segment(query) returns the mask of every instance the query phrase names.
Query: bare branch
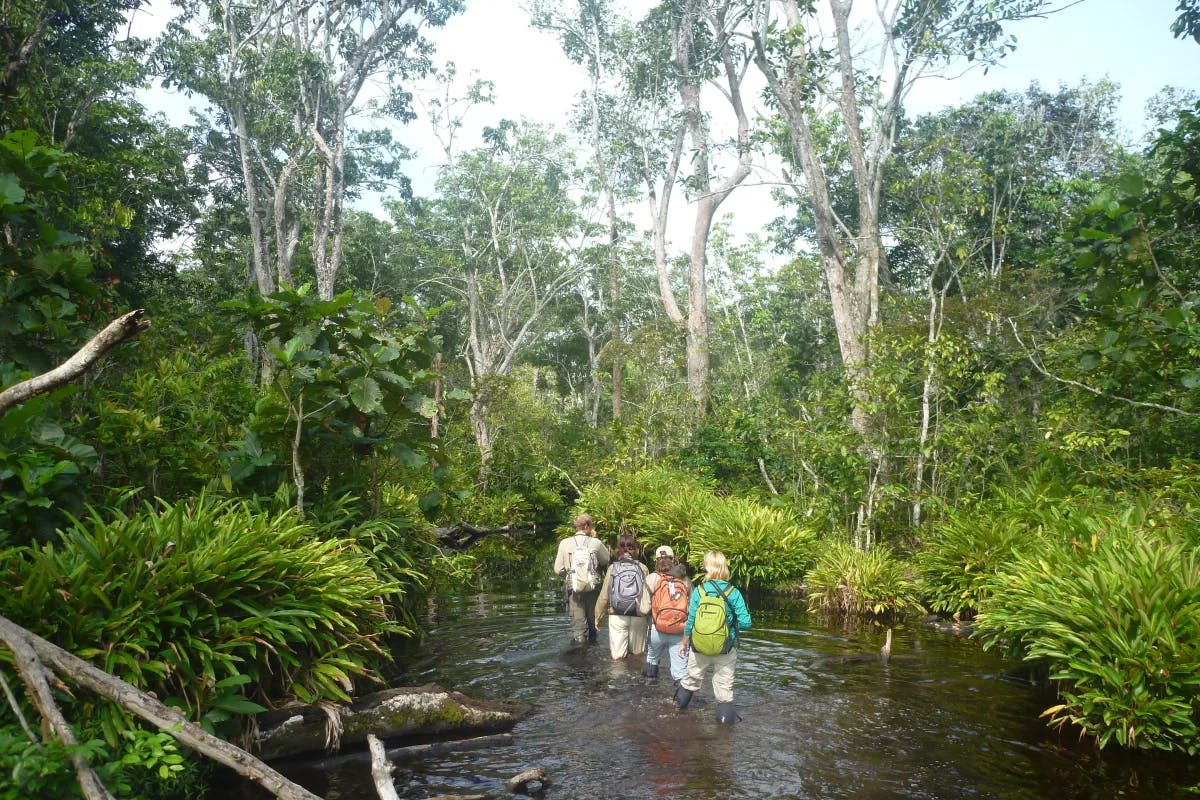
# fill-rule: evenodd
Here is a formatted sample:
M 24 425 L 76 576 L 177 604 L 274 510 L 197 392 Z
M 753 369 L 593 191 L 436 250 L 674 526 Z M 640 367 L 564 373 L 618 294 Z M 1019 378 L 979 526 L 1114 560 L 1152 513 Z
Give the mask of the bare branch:
M 138 309 L 127 313 L 111 323 L 96 335 L 64 363 L 43 374 L 16 384 L 0 392 L 0 417 L 15 406 L 35 396 L 45 393 L 74 380 L 115 346 L 136 336 L 149 328 L 151 321 L 143 318 L 144 310 Z
M 1140 401 L 1109 393 L 1103 391 L 1074 380 L 1061 377 L 1049 372 L 1036 356 L 1034 352 L 1025 345 L 1020 336 L 1016 325 L 1012 318 L 1007 318 L 1016 339 L 1032 366 L 1043 376 L 1060 383 L 1081 389 L 1100 397 L 1121 402 L 1138 407 L 1150 408 L 1186 416 L 1200 416 L 1200 413 L 1189 411 L 1172 406 L 1150 402 Z

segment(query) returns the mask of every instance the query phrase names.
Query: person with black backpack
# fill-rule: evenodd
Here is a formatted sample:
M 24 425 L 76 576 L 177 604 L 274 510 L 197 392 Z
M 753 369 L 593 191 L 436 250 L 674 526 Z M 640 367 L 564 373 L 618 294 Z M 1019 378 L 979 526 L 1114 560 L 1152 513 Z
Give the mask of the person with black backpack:
M 610 652 L 614 661 L 624 658 L 629 654 L 639 654 L 645 651 L 651 598 L 647 586 L 648 568 L 638 560 L 640 549 L 636 537 L 628 533 L 622 533 L 618 538 L 613 561 L 606 572 L 595 610 L 598 625 L 607 611 L 611 611 L 609 618 L 609 636 Z
M 592 517 L 586 513 L 577 515 L 574 521 L 574 533 L 560 542 L 554 567 L 556 573 L 564 578 L 564 588 L 572 638 L 575 644 L 595 643 L 598 638 L 594 607 L 601 588 L 598 569 L 609 564 L 610 556 L 608 549 L 597 537 Z
M 688 614 L 688 608 L 693 586 L 688 578 L 686 565 L 678 562 L 670 545 L 662 545 L 656 549 L 655 571 L 647 578 L 647 586 L 651 596 L 650 633 L 643 675 L 648 678 L 657 678 L 664 652 L 668 654 L 671 675 L 677 686 L 685 673 L 687 661 L 686 656 L 679 654 L 678 646 L 681 642 Z
M 751 627 L 752 619 L 740 590 L 729 583 L 730 572 L 726 556 L 721 551 L 707 551 L 703 561 L 706 579 L 697 583 L 689 603 L 688 617 L 679 651 L 682 656 L 688 654 L 687 670 L 676 692 L 675 699 L 678 710 L 686 708 L 699 688 L 709 667 L 713 668 L 712 682 L 714 695 L 718 703 L 717 718 L 720 723 L 732 723 L 738 719 L 733 702 L 733 689 L 738 633 Z

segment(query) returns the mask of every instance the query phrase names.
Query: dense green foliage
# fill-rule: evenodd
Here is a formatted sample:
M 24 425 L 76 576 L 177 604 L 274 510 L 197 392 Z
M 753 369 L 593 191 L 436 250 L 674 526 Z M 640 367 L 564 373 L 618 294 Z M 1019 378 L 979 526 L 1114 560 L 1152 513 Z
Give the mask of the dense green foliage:
M 1096 737 L 1101 748 L 1110 742 L 1133 748 L 1179 750 L 1193 755 L 1200 747 L 1197 740 L 1200 700 L 1200 549 L 1173 541 L 1172 532 L 1147 526 L 1134 529 L 1118 527 L 1092 542 L 1048 543 L 1037 553 L 1018 557 L 995 575 L 990 601 L 983 605 L 978 632 L 988 645 L 1004 643 L 1021 659 L 1047 664 L 1050 679 L 1060 682 L 1061 702 L 1042 713 L 1055 725 L 1071 724 Z
M 734 150 L 714 140 L 704 158 L 685 131 L 670 43 L 686 9 L 720 10 L 722 0 L 661 4 L 637 23 L 600 0 L 541 14 L 593 80 L 572 128 L 493 119 L 470 148 L 465 121 L 495 99 L 486 80 L 463 86 L 453 67 L 437 68 L 420 31 L 462 9 L 456 0 L 413 4 L 373 63 L 392 89 L 363 104 L 334 84 L 369 43 L 347 26 L 325 49 L 289 38 L 291 12 L 320 13 L 324 3 L 233 6 L 191 0 L 157 43 L 129 38 L 126 16 L 140 0 L 4 4 L 0 89 L 0 391 L 58 364 L 120 312 L 142 306 L 155 327 L 77 380 L 0 415 L 0 578 L 0 612 L 226 731 L 262 705 L 345 696 L 386 658 L 385 636 L 414 633 L 425 594 L 491 579 L 537 581 L 570 513 L 590 512 L 606 538 L 632 530 L 646 550 L 667 543 L 695 569 L 709 548 L 725 551 L 743 587 L 806 591 L 812 609 L 902 620 L 927 611 L 978 624 L 984 641 L 1044 667 L 1061 688 L 1049 722 L 1077 727 L 1103 745 L 1197 751 L 1200 398 L 1200 106 L 1184 91 L 1155 99 L 1159 130 L 1138 145 L 1121 139 L 1114 82 L 994 92 L 916 119 L 899 114 L 879 174 L 880 293 L 857 364 L 847 365 L 809 186 L 779 199 L 783 215 L 748 236 L 717 219 L 706 245 L 707 404 L 687 384 L 692 356 L 664 298 L 694 296 L 686 246 L 644 233 L 640 205 L 698 203 L 711 176 L 687 171 L 710 159 L 714 176 Z M 114 789 L 145 799 L 192 793 L 196 775 L 164 739 L 81 693 L 69 701 L 85 752 Z M 906 3 L 894 29 L 927 64 L 997 57 L 1007 16 L 1040 9 L 1039 0 Z M 812 115 L 811 144 L 828 182 L 828 211 L 847 224 L 863 212 L 844 118 Z M 0 764 L 23 794 L 69 794 L 61 747 L 32 748 L 6 709 L 0 716 Z M 437 75 L 423 106 L 443 148 L 431 196 L 414 196 L 391 125 L 414 119 L 414 77 Z M 152 79 L 201 93 L 215 104 L 183 130 L 145 112 L 135 91 Z M 796 142 L 775 106 L 744 145 L 799 172 Z M 435 525 L 510 528 L 460 553 L 440 545 Z M 822 91 L 834 51 L 815 48 L 810 89 Z M 1195 2 L 1180 2 L 1174 34 L 1195 35 Z M 383 214 L 348 206 L 383 190 Z M 854 85 L 876 92 L 881 78 L 861 66 Z M 691 25 L 703 52 L 709 18 Z M 772 40 L 762 59 L 783 57 Z
M 824 547 L 806 578 L 810 608 L 828 612 L 868 616 L 893 617 L 921 609 L 921 603 L 915 583 L 908 574 L 909 567 L 884 547 L 877 547 L 869 551 L 859 550 L 844 542 L 831 542 Z
M 60 543 L 7 550 L 0 568 L 11 591 L 0 602 L 3 615 L 45 634 L 64 647 L 187 711 L 194 718 L 218 722 L 261 705 L 292 697 L 305 702 L 348 697 L 356 679 L 367 677 L 383 655 L 382 638 L 403 630 L 390 615 L 387 602 L 402 590 L 399 584 L 379 578 L 368 552 L 348 538 L 322 539 L 292 512 L 257 512 L 244 503 L 202 497 L 195 502 L 146 508 L 132 515 L 94 513 L 64 531 Z M 100 716 L 107 739 L 115 743 L 126 722 L 108 706 Z M 246 683 L 253 697 L 242 697 Z
M 770 589 L 801 577 L 813 559 L 815 533 L 790 517 L 784 509 L 766 506 L 749 499 L 714 495 L 710 486 L 681 470 L 662 467 L 617 476 L 587 487 L 578 500 L 578 510 L 592 514 L 599 529 L 612 533 L 613 545 L 616 531 L 629 531 L 638 536 L 643 549 L 651 552 L 660 544 L 670 544 L 679 558 L 699 569 L 707 550 L 721 550 L 729 557 L 734 570 L 734 579 L 742 585 Z

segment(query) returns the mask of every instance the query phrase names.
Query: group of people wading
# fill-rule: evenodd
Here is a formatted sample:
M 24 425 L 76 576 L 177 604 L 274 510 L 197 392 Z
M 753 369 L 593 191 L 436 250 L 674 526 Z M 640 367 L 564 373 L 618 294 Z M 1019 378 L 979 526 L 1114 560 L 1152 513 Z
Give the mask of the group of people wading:
M 560 542 L 554 568 L 564 578 L 572 641 L 580 646 L 598 642 L 598 625 L 608 616 L 610 652 L 614 661 L 646 652 L 643 675 L 655 680 L 665 651 L 668 655 L 671 675 L 675 683 L 674 703 L 681 710 L 687 707 L 711 666 L 718 721 L 730 724 L 738 719 L 733 702 L 733 687 L 739 632 L 751 628 L 751 616 L 740 590 L 729 583 L 730 573 L 727 557 L 720 551 L 707 551 L 703 561 L 704 577 L 693 585 L 686 564 L 679 562 L 668 544 L 657 547 L 653 573 L 640 561 L 641 547 L 633 534 L 621 532 L 612 555 L 597 535 L 592 517 L 584 513 L 574 519 L 574 533 Z

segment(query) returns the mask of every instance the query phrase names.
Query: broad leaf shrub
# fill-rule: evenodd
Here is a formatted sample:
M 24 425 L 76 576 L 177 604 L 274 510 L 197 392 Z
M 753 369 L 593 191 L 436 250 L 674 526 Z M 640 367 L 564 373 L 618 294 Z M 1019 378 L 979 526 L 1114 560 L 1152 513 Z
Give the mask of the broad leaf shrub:
M 663 544 L 671 545 L 680 559 L 686 558 L 690 534 L 705 510 L 717 501 L 711 483 L 679 470 L 661 466 L 638 471 L 618 474 L 607 480 L 594 483 L 584 488 L 576 504 L 574 514 L 585 512 L 592 515 L 601 536 L 614 541 L 619 528 L 624 525 L 637 534 L 642 545 L 647 548 Z
M 1113 742 L 1127 748 L 1174 750 L 1194 755 L 1200 747 L 1200 550 L 1178 542 L 1176 536 L 1146 529 L 1129 530 L 1116 523 L 1113 534 L 1086 542 L 1063 542 L 1018 556 L 1010 566 L 996 575 L 976 624 L 985 647 L 1005 646 L 1024 661 L 1046 663 L 1051 679 L 1060 682 L 1060 702 L 1043 712 L 1052 726 L 1073 725 L 1095 738 L 1101 748 Z
M 715 498 L 703 508 L 692 529 L 688 542 L 691 564 L 700 570 L 706 550 L 720 550 L 728 557 L 735 580 L 743 585 L 764 589 L 776 588 L 803 575 L 812 564 L 815 556 L 816 538 L 812 531 L 800 526 L 780 508 L 767 506 L 752 500 L 740 498 Z
M 1010 562 L 1015 551 L 1039 538 L 1021 521 L 1012 517 L 972 510 L 951 512 L 934 529 L 914 558 L 922 598 L 931 611 L 964 619 L 972 619 L 986 598 L 995 573 Z
M 824 544 L 806 578 L 810 610 L 838 614 L 850 614 L 862 616 L 896 617 L 921 610 L 916 583 L 909 575 L 908 566 L 885 547 L 876 547 L 869 551 L 860 550 L 845 542 L 829 541 Z
M 0 582 L 12 589 L 0 594 L 0 613 L 197 718 L 214 724 L 283 700 L 347 699 L 356 679 L 372 676 L 372 668 L 386 656 L 379 644 L 385 635 L 407 631 L 390 617 L 388 606 L 400 587 L 378 577 L 366 552 L 351 539 L 317 539 L 312 528 L 293 513 L 254 513 L 244 503 L 201 497 L 193 501 L 149 507 L 131 516 L 118 513 L 108 519 L 95 512 L 63 531 L 61 543 L 8 550 L 0 561 Z M 110 706 L 84 709 L 84 714 L 97 713 L 108 742 L 116 742 L 127 722 Z
M 188 759 L 175 739 L 168 733 L 136 727 L 123 730 L 118 744 L 114 748 L 102 739 L 90 736 L 88 730 L 79 731 L 77 744 L 67 747 L 52 739 L 32 742 L 18 723 L 9 721 L 10 713 L 0 713 L 0 800 L 30 800 L 36 798 L 55 798 L 69 800 L 82 797 L 71 756 L 82 755 L 94 768 L 105 787 L 124 800 L 187 800 L 203 798 L 212 777 L 212 767 L 197 759 Z M 35 717 L 37 713 L 27 708 L 24 712 L 27 720 Z

